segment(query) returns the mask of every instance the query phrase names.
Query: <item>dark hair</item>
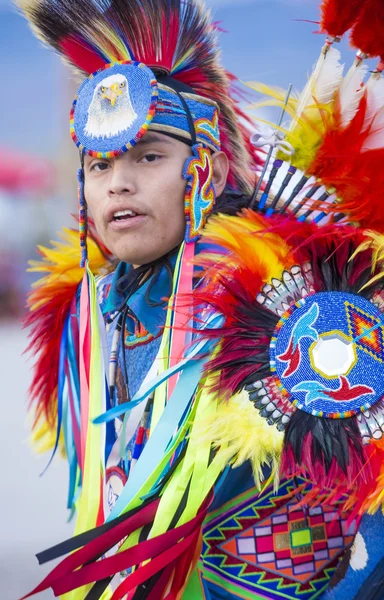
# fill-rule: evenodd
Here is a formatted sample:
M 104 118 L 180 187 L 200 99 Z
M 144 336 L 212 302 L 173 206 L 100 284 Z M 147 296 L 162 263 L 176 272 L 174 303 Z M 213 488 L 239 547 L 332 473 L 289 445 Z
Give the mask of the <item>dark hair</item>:
M 221 195 L 217 198 L 211 214 L 218 214 L 218 213 L 230 215 L 235 215 L 240 212 L 244 208 L 249 207 L 251 197 L 243 194 L 240 192 L 236 192 L 227 188 Z

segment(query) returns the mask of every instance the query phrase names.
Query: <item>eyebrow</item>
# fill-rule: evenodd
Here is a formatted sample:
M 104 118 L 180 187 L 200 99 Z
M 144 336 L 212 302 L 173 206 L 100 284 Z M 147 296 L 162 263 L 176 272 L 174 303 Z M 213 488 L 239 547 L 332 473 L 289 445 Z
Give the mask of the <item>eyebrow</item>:
M 162 136 L 158 135 L 155 133 L 147 132 L 143 137 L 138 143 L 137 145 L 147 144 L 158 143 L 163 143 L 167 144 L 172 145 L 172 144 L 171 140 L 166 137 L 168 136 Z
M 133 148 L 146 144 L 159 143 L 164 143 L 172 146 L 172 141 L 165 135 L 161 136 L 155 133 L 147 132 L 143 137 Z M 84 165 L 89 166 L 92 161 L 95 157 L 92 157 L 88 155 L 85 155 Z M 107 159 L 100 159 L 103 160 L 109 160 Z

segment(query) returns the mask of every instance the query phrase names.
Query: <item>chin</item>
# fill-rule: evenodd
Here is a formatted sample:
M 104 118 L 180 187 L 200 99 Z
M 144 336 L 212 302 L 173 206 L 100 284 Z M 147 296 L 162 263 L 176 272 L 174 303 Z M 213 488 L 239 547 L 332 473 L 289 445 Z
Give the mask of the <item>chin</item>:
M 112 253 L 121 261 L 137 266 L 147 264 L 156 260 L 165 255 L 182 242 L 184 235 L 184 231 L 180 235 L 172 236 L 170 240 L 159 237 L 145 235 L 125 236 L 119 239 L 110 240 L 110 244 L 106 244 Z
M 133 251 L 126 251 L 122 250 L 114 253 L 119 260 L 135 266 L 135 267 L 149 263 L 158 259 L 162 257 L 167 251 L 150 252 L 140 253 Z

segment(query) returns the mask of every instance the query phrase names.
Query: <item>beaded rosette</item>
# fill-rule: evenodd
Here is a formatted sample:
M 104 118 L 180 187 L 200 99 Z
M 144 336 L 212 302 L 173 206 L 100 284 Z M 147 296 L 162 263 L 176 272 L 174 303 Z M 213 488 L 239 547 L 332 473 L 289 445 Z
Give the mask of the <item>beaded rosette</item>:
M 357 416 L 363 440 L 369 442 L 370 437 L 377 439 L 382 437 L 384 429 L 384 414 L 374 406 L 384 395 L 383 367 L 384 351 L 384 324 L 381 311 L 369 301 L 357 295 L 341 292 L 323 292 L 304 297 L 291 304 L 280 318 L 270 344 L 270 361 L 271 377 L 253 384 L 257 391 L 252 391 L 251 396 L 255 404 L 270 421 L 286 426 L 293 411 L 300 410 L 321 418 L 343 419 Z M 270 289 L 267 293 L 278 294 L 279 303 L 275 302 L 275 307 L 286 305 L 289 300 L 289 291 L 281 281 L 279 286 Z M 284 398 L 284 403 L 274 394 L 268 394 L 271 388 L 278 390 Z M 296 268 L 296 279 L 302 277 L 301 270 Z M 367 436 L 367 426 L 372 435 Z

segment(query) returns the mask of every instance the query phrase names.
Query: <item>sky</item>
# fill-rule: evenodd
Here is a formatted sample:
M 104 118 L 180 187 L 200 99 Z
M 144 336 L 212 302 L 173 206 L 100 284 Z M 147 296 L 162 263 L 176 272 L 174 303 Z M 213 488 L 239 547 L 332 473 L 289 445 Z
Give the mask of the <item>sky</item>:
M 3 58 L 1 72 L 2 81 L 7 82 L 0 95 L 0 146 L 25 150 L 47 157 L 55 157 L 68 139 L 68 115 L 72 100 L 67 83 L 73 76 L 54 54 L 41 46 L 31 33 L 26 23 L 9 0 L 0 0 L 0 54 Z M 294 88 L 302 88 L 318 56 L 323 37 L 313 34 L 316 25 L 295 20 L 300 19 L 319 20 L 318 0 L 208 0 L 207 4 L 212 8 L 214 17 L 228 33 L 221 33 L 222 59 L 225 67 L 244 81 L 254 80 L 285 87 L 292 81 Z M 349 60 L 353 59 L 353 53 L 349 52 Z

